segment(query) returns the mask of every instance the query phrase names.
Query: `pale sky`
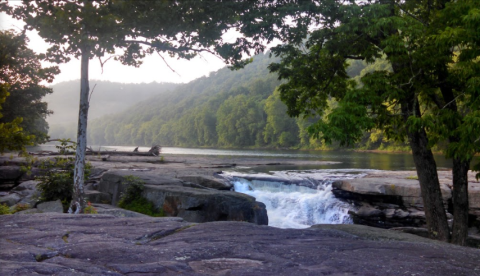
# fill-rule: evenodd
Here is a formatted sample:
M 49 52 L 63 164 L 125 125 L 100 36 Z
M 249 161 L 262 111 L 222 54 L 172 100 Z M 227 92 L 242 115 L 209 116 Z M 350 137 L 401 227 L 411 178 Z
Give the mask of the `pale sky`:
M 112 58 L 104 65 L 103 75 L 98 59 L 90 60 L 89 75 L 90 80 L 104 80 L 123 83 L 135 83 L 166 82 L 185 83 L 200 77 L 204 76 L 225 66 L 222 60 L 208 53 L 204 53 L 201 57 L 197 57 L 189 61 L 180 59 L 172 58 L 167 55 L 163 56 L 168 63 L 176 72 L 172 72 L 161 58 L 156 54 L 146 57 L 143 64 L 138 68 L 123 65 Z M 60 82 L 78 79 L 80 78 L 80 60 L 72 58 L 70 62 L 59 65 L 61 73 L 55 77 L 54 84 Z M 38 53 L 44 53 L 49 46 L 36 32 L 31 31 L 27 33 L 30 40 L 28 47 Z M 3 13 L 0 13 L 0 30 L 13 29 L 19 32 L 22 30 L 23 22 L 15 20 Z M 235 33 L 227 33 L 224 38 L 231 39 L 235 38 Z M 44 66 L 48 65 L 45 62 Z

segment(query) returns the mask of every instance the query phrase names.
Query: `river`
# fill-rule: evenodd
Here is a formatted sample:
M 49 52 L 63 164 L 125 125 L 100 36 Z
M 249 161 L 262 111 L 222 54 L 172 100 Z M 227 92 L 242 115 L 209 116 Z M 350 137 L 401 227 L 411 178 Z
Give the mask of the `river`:
M 331 224 L 352 223 L 347 211 L 355 209 L 355 207 L 336 199 L 331 192 L 331 183 L 336 180 L 357 178 L 365 176 L 369 170 L 415 170 L 412 155 L 407 153 L 384 153 L 341 151 L 306 151 L 284 150 L 236 150 L 163 147 L 161 155 L 167 157 L 172 154 L 236 157 L 279 158 L 325 161 L 334 161 L 334 164 L 298 166 L 269 166 L 250 168 L 246 166 L 224 171 L 223 176 L 234 185 L 235 191 L 250 195 L 266 205 L 270 226 L 282 228 L 306 228 L 312 225 L 324 223 Z M 435 155 L 438 168 L 443 169 L 451 168 L 451 162 L 440 155 Z M 102 148 L 102 150 L 133 151 L 134 147 L 111 146 Z M 54 146 L 41 146 L 29 150 L 54 150 Z M 149 151 L 147 147 L 140 147 L 139 151 Z M 95 151 L 99 148 L 94 146 Z

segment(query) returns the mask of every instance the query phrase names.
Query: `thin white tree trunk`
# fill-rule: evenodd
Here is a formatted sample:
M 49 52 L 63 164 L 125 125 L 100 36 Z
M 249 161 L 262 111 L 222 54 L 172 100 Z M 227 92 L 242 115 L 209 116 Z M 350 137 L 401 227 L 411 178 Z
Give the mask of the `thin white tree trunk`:
M 77 143 L 75 164 L 74 173 L 74 186 L 71 204 L 68 212 L 77 214 L 82 212 L 86 204 L 84 197 L 84 178 L 85 156 L 87 141 L 86 142 L 87 123 L 89 104 L 88 100 L 89 92 L 88 70 L 89 64 L 89 60 L 88 51 L 82 51 L 81 64 L 81 78 L 80 97 L 79 112 L 77 136 Z

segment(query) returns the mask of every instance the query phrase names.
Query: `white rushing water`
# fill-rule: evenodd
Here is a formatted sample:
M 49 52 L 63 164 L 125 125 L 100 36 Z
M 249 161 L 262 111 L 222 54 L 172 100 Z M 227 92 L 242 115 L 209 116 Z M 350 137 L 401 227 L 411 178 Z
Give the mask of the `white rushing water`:
M 224 176 L 234 184 L 235 191 L 250 195 L 256 198 L 256 200 L 265 204 L 268 214 L 269 222 L 269 226 L 284 228 L 307 228 L 315 224 L 350 224 L 352 222 L 347 212 L 354 207 L 335 198 L 331 190 L 331 183 L 336 180 L 345 179 L 351 179 L 365 176 L 365 174 L 352 170 L 310 170 L 308 171 L 285 171 L 271 172 L 271 174 L 248 174 L 236 172 L 225 172 Z

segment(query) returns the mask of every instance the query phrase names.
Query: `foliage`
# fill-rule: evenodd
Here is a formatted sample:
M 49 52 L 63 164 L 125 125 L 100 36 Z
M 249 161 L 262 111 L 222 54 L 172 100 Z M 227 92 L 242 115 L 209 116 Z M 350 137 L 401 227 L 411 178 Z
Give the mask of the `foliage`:
M 142 193 L 144 189 L 144 181 L 137 177 L 131 175 L 126 177 L 122 180 L 122 184 L 127 186 L 125 193 L 122 195 L 120 200 L 118 204 L 119 207 L 129 210 L 155 217 L 161 217 L 165 216 L 163 209 L 158 210 L 154 207 L 153 203 L 149 201 L 142 196 Z
M 32 207 L 28 204 L 24 204 L 21 203 L 17 204 L 16 204 L 12 213 L 14 213 L 30 209 Z
M 83 209 L 84 214 L 98 214 L 98 212 L 96 208 L 90 203 L 92 202 L 87 202 L 87 206 Z
M 36 177 L 40 182 L 37 186 L 41 194 L 39 199 L 42 201 L 54 201 L 60 199 L 66 211 L 72 199 L 73 183 L 74 171 L 73 173 L 75 159 L 71 157 L 66 158 L 56 157 L 53 159 L 47 159 L 40 162 L 39 168 L 41 171 L 41 176 Z M 88 180 L 92 166 L 87 162 L 85 172 Z
M 32 144 L 33 137 L 24 133 L 20 125 L 22 118 L 16 118 L 10 122 L 0 122 L 0 153 L 3 153 L 8 150 L 14 150 L 25 151 L 25 146 Z M 0 111 L 2 111 L 2 105 L 5 101 L 9 93 L 7 90 L 8 84 L 0 84 Z M 4 116 L 0 113 L 0 119 Z
M 59 139 L 57 140 L 61 143 L 60 144 L 55 146 L 60 154 L 64 154 L 70 151 L 75 151 L 76 147 L 76 142 L 72 142 L 69 138 L 65 139 Z
M 9 207 L 5 204 L 0 204 L 0 215 L 8 215 L 12 214 L 12 213 Z
M 166 146 L 203 147 L 224 147 L 235 148 L 242 147 L 328 149 L 339 148 L 336 144 L 328 146 L 321 140 L 310 137 L 307 128 L 317 121 L 319 117 L 307 118 L 290 118 L 286 113 L 287 107 L 280 99 L 279 91 L 274 89 L 280 84 L 275 74 L 269 74 L 267 69 L 268 63 L 278 61 L 277 59 L 268 58 L 268 53 L 255 56 L 252 63 L 241 70 L 233 72 L 225 68 L 204 77 L 180 86 L 171 92 L 163 92 L 159 95 L 136 105 L 123 112 L 103 117 L 90 123 L 88 140 L 93 144 L 104 145 L 142 145 L 147 146 L 159 143 Z M 405 151 L 405 144 L 399 144 L 384 137 L 382 133 L 373 135 L 371 142 L 368 131 L 365 137 L 354 146 L 359 148 L 370 149 L 397 150 L 402 147 Z M 334 107 L 336 103 L 332 98 L 327 105 Z M 360 73 L 371 69 L 362 65 Z M 382 59 L 377 63 L 384 63 Z M 352 78 L 359 78 L 355 74 Z M 372 67 L 378 66 L 375 62 Z M 64 93 L 56 90 L 55 93 Z
M 0 31 L 0 62 L 3 72 L 0 76 L 1 87 L 9 93 L 6 96 L 4 91 L 0 94 L 2 109 L 0 117 L 0 123 L 2 126 L 0 133 L 13 132 L 20 133 L 24 133 L 24 137 L 17 136 L 14 140 L 17 139 L 19 144 L 26 143 L 21 139 L 32 140 L 38 143 L 43 141 L 47 138 L 48 126 L 45 120 L 46 116 L 52 113 L 47 108 L 47 103 L 41 101 L 43 97 L 52 92 L 52 89 L 40 84 L 45 81 L 50 83 L 59 71 L 57 67 L 52 67 L 42 68 L 40 62 L 45 56 L 35 54 L 32 50 L 27 47 L 28 40 L 24 34 L 17 34 L 12 31 Z M 10 137 L 5 137 L 4 142 Z
M 446 154 L 454 160 L 454 216 L 453 235 L 455 243 L 464 244 L 467 235 L 468 215 L 467 173 L 470 161 L 474 154 L 480 150 L 480 124 L 478 78 L 478 61 L 480 54 L 478 36 L 479 17 L 478 12 L 479 0 L 468 0 L 434 4 L 430 1 L 371 1 L 363 2 L 349 1 L 348 6 L 342 1 L 310 1 L 316 5 L 310 12 L 304 14 L 305 21 L 321 27 L 299 32 L 295 30 L 281 35 L 291 43 L 272 48 L 272 52 L 283 60 L 270 66 L 271 70 L 287 81 L 279 86 L 281 100 L 287 104 L 289 115 L 322 118 L 308 129 L 311 134 L 327 142 L 338 141 L 344 146 L 351 146 L 361 141 L 366 131 L 381 130 L 387 139 L 401 142 L 408 141 L 411 147 L 425 202 L 432 202 L 424 206 L 430 235 L 446 241 L 449 237 L 449 230 L 441 201 L 435 163 L 431 150 L 434 145 L 446 145 Z M 362 61 L 366 67 L 362 69 L 359 77 L 353 80 L 349 76 L 348 67 L 353 64 L 352 72 L 358 72 L 362 67 L 351 59 Z M 327 113 L 330 98 L 337 102 L 337 106 Z M 376 61 L 377 66 L 368 66 Z

